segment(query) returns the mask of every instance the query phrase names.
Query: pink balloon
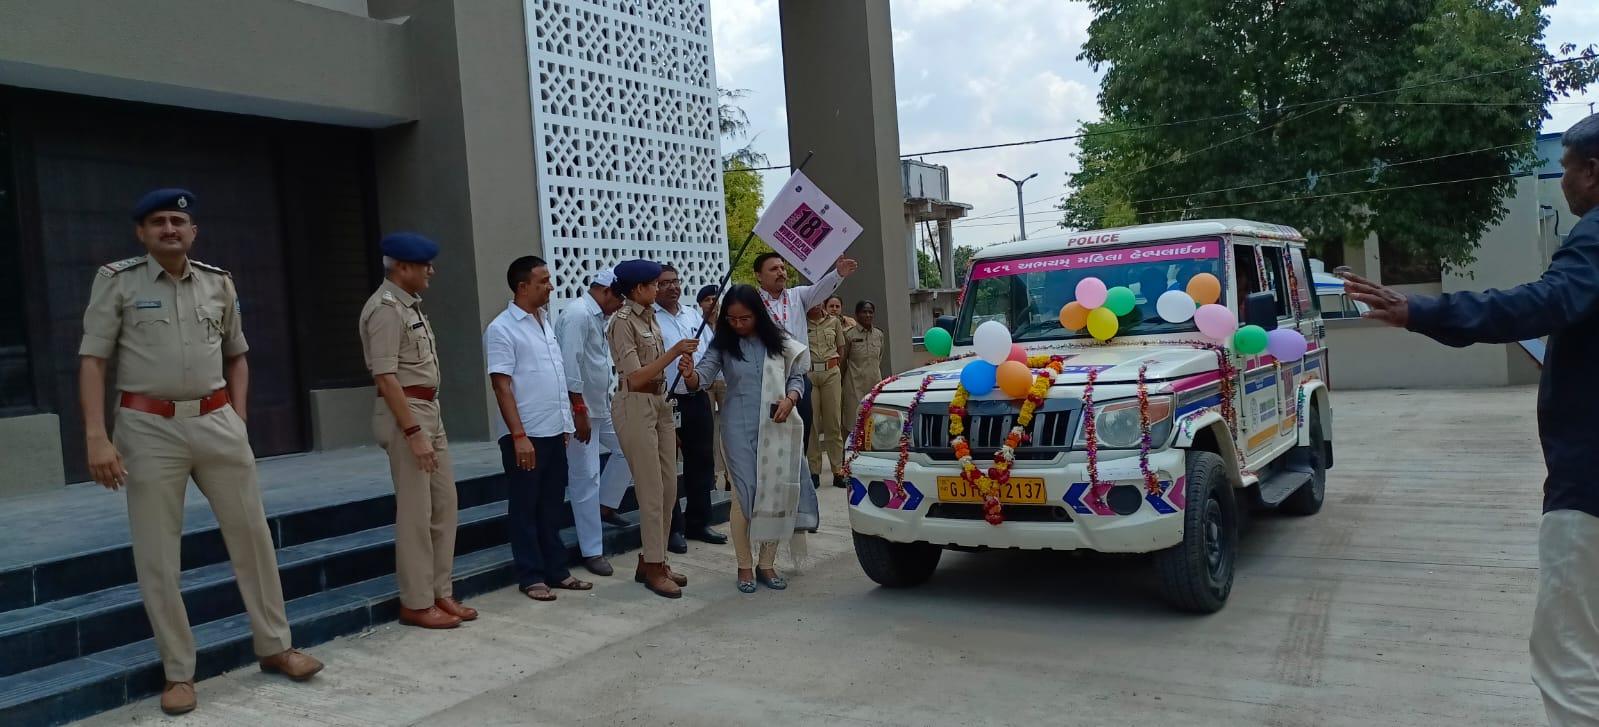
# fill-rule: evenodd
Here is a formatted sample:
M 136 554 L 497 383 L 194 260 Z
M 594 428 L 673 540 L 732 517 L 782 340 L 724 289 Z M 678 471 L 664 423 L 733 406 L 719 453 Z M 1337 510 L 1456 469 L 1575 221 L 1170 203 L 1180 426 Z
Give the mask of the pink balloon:
M 1025 365 L 1028 359 L 1028 355 L 1025 349 L 1019 344 L 1013 343 L 1007 360 L 1013 361 L 1017 361 Z
M 1088 277 L 1078 283 L 1075 290 L 1076 301 L 1084 307 L 1091 310 L 1103 306 L 1106 301 L 1108 289 L 1104 282 L 1096 277 Z
M 1268 332 L 1268 352 L 1279 361 L 1286 362 L 1293 362 L 1303 358 L 1307 350 L 1308 344 L 1305 338 L 1299 331 L 1289 328 L 1279 328 Z
M 1224 306 L 1216 304 L 1207 304 L 1199 308 L 1194 315 L 1194 320 L 1201 333 L 1215 340 L 1224 341 L 1234 334 L 1238 327 L 1238 323 L 1232 312 Z

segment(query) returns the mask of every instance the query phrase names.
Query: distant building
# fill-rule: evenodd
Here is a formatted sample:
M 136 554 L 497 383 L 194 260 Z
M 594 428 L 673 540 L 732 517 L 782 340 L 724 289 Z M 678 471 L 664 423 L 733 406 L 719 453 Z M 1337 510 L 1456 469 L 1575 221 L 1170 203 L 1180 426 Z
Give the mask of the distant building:
M 950 201 L 948 167 L 912 160 L 901 160 L 901 177 L 904 194 L 905 217 L 911 309 L 911 330 L 918 334 L 932 326 L 937 315 L 934 310 L 955 311 L 958 290 L 954 267 L 954 242 L 953 221 L 965 217 L 973 205 Z M 939 285 L 931 288 L 922 285 L 917 257 L 918 245 L 918 230 L 936 224 L 936 254 L 934 258 L 939 266 Z

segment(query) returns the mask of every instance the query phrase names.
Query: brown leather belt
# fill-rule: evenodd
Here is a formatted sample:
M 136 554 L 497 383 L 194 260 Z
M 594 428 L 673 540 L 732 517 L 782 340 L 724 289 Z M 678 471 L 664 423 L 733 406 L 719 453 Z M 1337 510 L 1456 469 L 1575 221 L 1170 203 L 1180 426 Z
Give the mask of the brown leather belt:
M 194 417 L 211 413 L 229 404 L 229 399 L 225 389 L 219 389 L 201 399 L 184 401 L 171 401 L 129 392 L 120 392 L 120 407 L 169 418 L 178 417 Z
M 666 382 L 662 380 L 649 383 L 645 389 L 633 389 L 629 387 L 624 383 L 623 390 L 632 393 L 648 393 L 658 395 L 664 395 L 666 392 Z
M 436 387 L 418 386 L 405 386 L 401 388 L 403 393 L 407 398 L 428 401 L 432 401 L 436 399 L 437 391 Z M 382 395 L 380 391 L 376 396 L 381 399 Z

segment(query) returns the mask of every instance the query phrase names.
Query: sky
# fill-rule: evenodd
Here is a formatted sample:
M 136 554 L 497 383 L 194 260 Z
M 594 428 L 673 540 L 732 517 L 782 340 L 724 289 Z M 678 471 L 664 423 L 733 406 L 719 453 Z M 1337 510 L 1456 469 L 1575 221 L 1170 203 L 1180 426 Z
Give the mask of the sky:
M 1076 59 L 1093 15 L 1086 3 L 1074 0 L 891 0 L 901 154 L 1072 134 L 1081 122 L 1099 119 L 1097 93 L 1100 74 Z M 984 245 L 1011 239 L 1017 232 L 1014 184 L 994 176 L 1002 172 L 1018 179 L 1037 173 L 1024 187 L 1026 223 L 1030 238 L 1062 233 L 1054 205 L 1066 191 L 1066 173 L 1076 170 L 1074 142 L 1066 141 L 1001 149 L 926 156 L 923 160 L 949 167 L 952 200 L 974 205 L 966 220 L 955 223 L 956 244 Z M 777 0 L 711 0 L 718 86 L 750 92 L 741 103 L 750 118 L 754 149 L 766 153 L 774 164 L 788 163 L 784 89 Z M 1548 44 L 1552 49 L 1567 41 L 1584 45 L 1599 37 L 1599 1 L 1564 0 L 1549 12 Z M 1544 131 L 1561 131 L 1588 113 L 1587 101 L 1599 103 L 1599 89 L 1591 89 L 1586 96 L 1562 100 L 1578 104 L 1553 107 Z M 780 170 L 764 173 L 768 201 L 787 175 Z

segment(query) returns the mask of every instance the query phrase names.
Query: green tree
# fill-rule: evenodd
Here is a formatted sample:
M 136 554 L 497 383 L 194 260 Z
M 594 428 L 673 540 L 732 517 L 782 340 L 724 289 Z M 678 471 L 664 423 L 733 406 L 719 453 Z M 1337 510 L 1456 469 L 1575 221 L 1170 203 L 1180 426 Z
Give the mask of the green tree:
M 762 175 L 751 168 L 765 165 L 768 161 L 765 155 L 752 149 L 753 140 L 723 155 L 726 230 L 730 256 L 735 255 L 757 221 L 764 202 Z M 737 102 L 748 94 L 742 89 L 719 89 L 718 124 L 723 140 L 744 140 L 748 137 L 749 121 L 747 115 Z M 755 277 L 750 266 L 755 257 L 773 250 L 764 241 L 754 238 L 744 256 L 732 269 L 732 282 L 754 284 Z
M 1472 261 L 1478 238 L 1507 213 L 1502 201 L 1534 158 L 1532 144 L 1549 102 L 1585 88 L 1599 71 L 1592 60 L 1559 65 L 1544 42 L 1546 0 L 1087 0 L 1096 14 L 1080 57 L 1105 70 L 1099 98 L 1104 121 L 1084 125 L 1079 156 L 1082 171 L 1069 175 L 1071 193 L 1061 206 L 1064 224 L 1079 229 L 1202 217 L 1244 217 L 1297 226 L 1317 244 L 1362 240 L 1373 231 L 1387 244 L 1459 267 Z M 1578 49 L 1566 45 L 1556 50 L 1566 57 Z
M 958 245 L 954 251 L 954 262 L 955 284 L 957 288 L 964 288 L 969 275 L 973 259 L 979 248 L 969 245 Z
M 923 289 L 934 289 L 941 288 L 941 274 L 937 262 L 924 250 L 918 249 L 917 254 L 917 267 L 919 287 Z

